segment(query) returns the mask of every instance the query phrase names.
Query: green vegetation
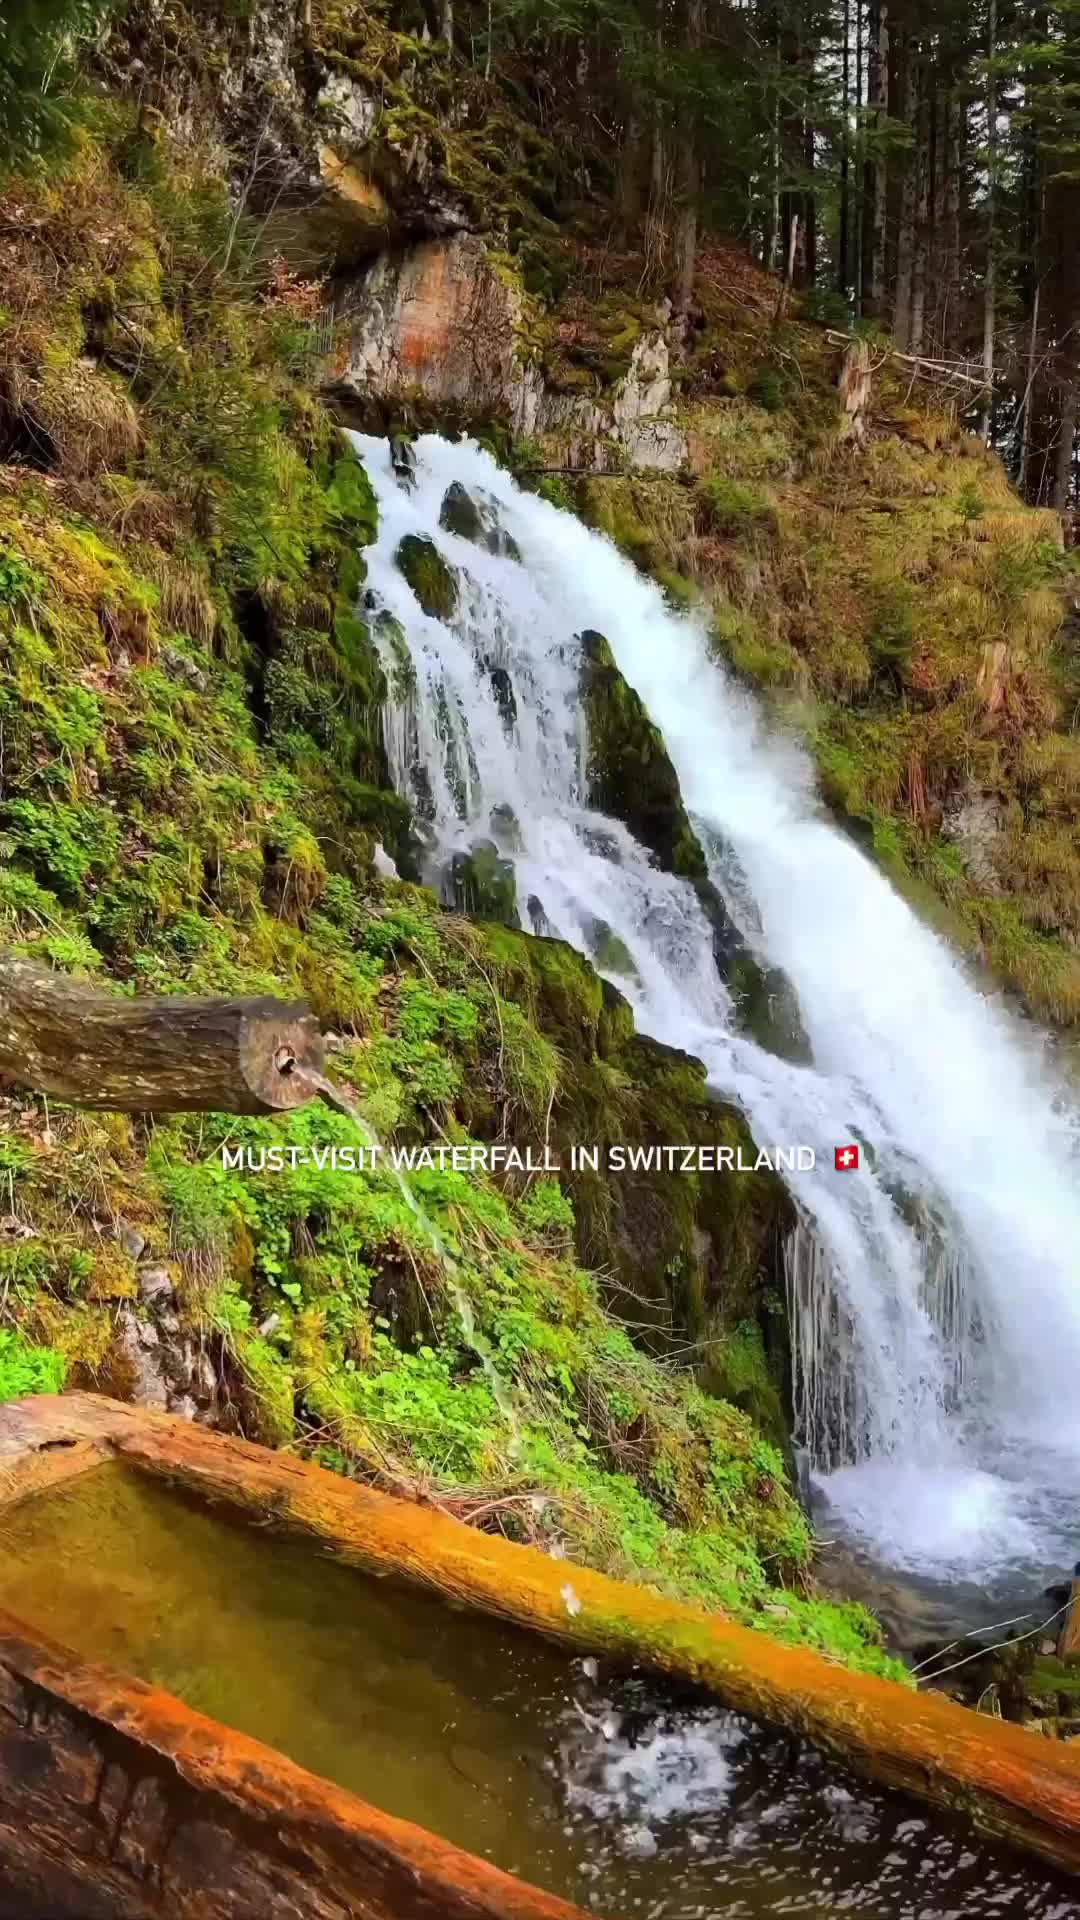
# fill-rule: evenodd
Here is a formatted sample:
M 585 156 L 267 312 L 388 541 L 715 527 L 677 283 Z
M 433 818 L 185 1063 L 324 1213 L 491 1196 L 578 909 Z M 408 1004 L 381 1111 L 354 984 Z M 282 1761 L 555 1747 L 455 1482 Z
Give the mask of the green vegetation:
M 423 611 L 432 617 L 445 621 L 451 620 L 458 604 L 459 586 L 456 574 L 429 538 L 410 534 L 401 540 L 395 556 L 397 565 L 412 589 Z
M 72 47 L 82 38 L 90 39 L 109 10 L 109 0 L 4 0 L 0 10 L 0 167 L 8 166 L 46 148 L 62 145 L 72 129 L 72 103 L 66 96 L 66 84 L 72 75 Z
M 587 719 L 589 744 L 588 791 L 590 805 L 624 820 L 641 843 L 652 850 L 667 870 L 701 882 L 706 877 L 705 859 L 685 812 L 678 779 L 660 734 L 635 691 L 627 685 L 615 664 L 608 642 L 601 634 L 587 630 L 581 637 L 583 658 L 581 693 Z
M 19 456 L 0 488 L 0 718 L 3 741 L 0 920 L 6 944 L 117 989 L 305 992 L 335 1036 L 334 1071 L 387 1146 L 438 1140 L 562 1154 L 572 1141 L 747 1140 L 738 1116 L 712 1105 L 698 1064 L 634 1036 L 628 1005 L 570 948 L 441 912 L 425 891 L 375 878 L 376 841 L 408 858 L 407 815 L 386 783 L 378 723 L 385 685 L 358 601 L 374 506 L 363 472 L 310 391 L 312 288 L 258 251 L 257 234 L 190 154 L 176 155 L 155 121 L 100 103 L 71 169 L 37 168 L 5 189 L 21 218 L 0 334 L 7 443 Z M 132 1393 L 136 1328 L 154 1324 L 169 1392 L 254 1435 L 487 1525 L 710 1605 L 874 1669 L 887 1663 L 867 1616 L 814 1598 L 807 1527 L 786 1485 L 782 1454 L 737 1408 L 703 1392 L 686 1364 L 759 1314 L 788 1202 L 777 1182 L 672 1174 L 647 1184 L 589 1171 L 563 1179 L 419 1171 L 405 1193 L 391 1174 L 317 1164 L 313 1150 L 359 1144 L 352 1122 L 315 1108 L 275 1121 L 140 1121 L 68 1113 L 27 1098 L 3 1112 L 0 1155 L 15 1231 L 0 1252 L 0 1388 L 15 1393 L 67 1384 Z M 284 1155 L 282 1172 L 233 1171 L 220 1158 L 225 1145 Z
M 0 1402 L 40 1393 L 57 1393 L 63 1388 L 65 1376 L 65 1363 L 62 1355 L 49 1349 L 28 1344 L 18 1333 L 9 1329 L 0 1329 Z

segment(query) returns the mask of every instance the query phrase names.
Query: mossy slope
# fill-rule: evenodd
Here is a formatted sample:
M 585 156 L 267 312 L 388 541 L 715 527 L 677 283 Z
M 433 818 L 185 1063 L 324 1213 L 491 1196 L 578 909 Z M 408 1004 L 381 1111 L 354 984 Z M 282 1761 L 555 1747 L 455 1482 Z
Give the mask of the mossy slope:
M 0 319 L 6 465 L 0 469 L 0 716 L 3 722 L 0 917 L 4 940 L 39 959 L 131 989 L 305 991 L 334 1036 L 334 1066 L 383 1140 L 550 1145 L 566 1140 L 739 1138 L 739 1122 L 708 1103 L 698 1066 L 634 1038 L 627 1009 L 568 948 L 442 914 L 427 893 L 374 876 L 375 842 L 407 848 L 403 806 L 386 788 L 378 733 L 383 681 L 356 601 L 373 506 L 363 475 L 310 393 L 312 291 L 259 253 L 221 187 L 145 122 L 101 106 L 74 168 L 7 186 L 13 302 Z M 724 1607 L 785 1638 L 813 1640 L 864 1666 L 883 1662 L 868 1616 L 808 1599 L 810 1542 L 776 1450 L 735 1407 L 708 1397 L 663 1348 L 676 1327 L 724 1345 L 758 1315 L 784 1201 L 778 1188 L 723 1178 L 617 1183 L 419 1172 L 407 1196 L 390 1173 L 356 1175 L 304 1153 L 357 1144 L 351 1122 L 311 1108 L 276 1122 L 83 1117 L 14 1094 L 0 1109 L 0 1160 L 10 1211 L 0 1245 L 1 1382 L 10 1392 L 67 1381 L 160 1396 L 275 1443 L 314 1449 L 334 1465 L 629 1576 Z M 220 1160 L 223 1143 L 281 1152 L 281 1173 L 229 1170 Z M 767 1378 L 733 1367 L 733 1388 L 777 1426 Z M 655 1354 L 634 1344 L 623 1321 L 641 1317 L 626 1289 L 645 1297 Z M 603 1292 L 582 1258 L 616 1283 Z

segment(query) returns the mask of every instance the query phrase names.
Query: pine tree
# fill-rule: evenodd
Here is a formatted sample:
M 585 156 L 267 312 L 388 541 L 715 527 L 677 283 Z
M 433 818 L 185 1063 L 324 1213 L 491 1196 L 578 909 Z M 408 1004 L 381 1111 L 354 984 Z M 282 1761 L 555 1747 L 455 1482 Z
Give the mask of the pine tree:
M 62 139 L 70 123 L 64 91 L 78 43 L 95 33 L 107 9 L 108 0 L 0 0 L 0 166 L 8 167 L 50 143 Z

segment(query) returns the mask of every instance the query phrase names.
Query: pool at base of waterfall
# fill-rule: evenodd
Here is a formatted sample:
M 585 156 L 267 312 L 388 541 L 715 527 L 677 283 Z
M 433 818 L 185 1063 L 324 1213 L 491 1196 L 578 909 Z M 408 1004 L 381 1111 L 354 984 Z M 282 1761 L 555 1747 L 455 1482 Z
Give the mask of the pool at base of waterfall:
M 1063 1419 L 1039 1431 L 1030 1426 L 1019 1432 L 971 1431 L 950 1453 L 929 1458 L 882 1456 L 810 1476 L 810 1507 L 819 1537 L 848 1550 L 837 1582 L 865 1597 L 888 1628 L 893 1643 L 908 1652 L 955 1633 L 984 1634 L 999 1626 L 1026 1633 L 1042 1628 L 1054 1639 L 1059 1627 L 1058 1607 L 1046 1590 L 1069 1579 L 1080 1554 L 1080 1533 L 1075 1490 L 1080 1480 L 1080 1440 Z
M 675 1920 L 765 1920 L 765 1916 L 867 1915 L 876 1920 L 943 1920 L 991 1912 L 1000 1920 L 1078 1920 L 1076 1885 L 973 1837 L 969 1828 L 854 1782 L 804 1743 L 767 1731 L 705 1699 L 585 1660 L 389 1581 L 376 1582 L 334 1564 L 309 1545 L 278 1538 L 117 1466 L 106 1466 L 64 1488 L 6 1509 L 0 1522 L 0 1606 L 80 1653 L 175 1692 L 192 1706 L 279 1748 L 304 1766 L 599 1914 Z

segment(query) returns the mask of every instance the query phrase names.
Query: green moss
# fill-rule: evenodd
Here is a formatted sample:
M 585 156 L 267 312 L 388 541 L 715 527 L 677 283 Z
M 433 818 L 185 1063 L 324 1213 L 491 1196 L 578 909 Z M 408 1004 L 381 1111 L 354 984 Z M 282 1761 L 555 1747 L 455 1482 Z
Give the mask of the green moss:
M 425 536 L 406 535 L 399 544 L 395 556 L 396 563 L 411 587 L 423 611 L 432 617 L 445 621 L 452 619 L 458 603 L 459 587 L 455 571 L 443 557 L 430 539 Z
M 62 1390 L 67 1369 L 63 1356 L 55 1350 L 32 1345 L 17 1332 L 0 1328 L 0 1402 L 40 1393 L 57 1393 Z
M 591 805 L 624 821 L 642 844 L 651 850 L 668 870 L 692 879 L 705 879 L 705 860 L 685 812 L 677 775 L 660 735 L 639 698 L 620 675 L 605 637 L 589 630 L 581 636 L 583 658 L 581 692 L 586 718 L 588 746 L 588 798 Z
M 467 854 L 461 853 L 453 857 L 451 875 L 454 903 L 458 910 L 478 919 L 500 921 L 515 928 L 519 923 L 517 907 L 515 870 L 512 861 L 502 858 L 494 842 L 482 840 L 476 842 Z

